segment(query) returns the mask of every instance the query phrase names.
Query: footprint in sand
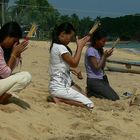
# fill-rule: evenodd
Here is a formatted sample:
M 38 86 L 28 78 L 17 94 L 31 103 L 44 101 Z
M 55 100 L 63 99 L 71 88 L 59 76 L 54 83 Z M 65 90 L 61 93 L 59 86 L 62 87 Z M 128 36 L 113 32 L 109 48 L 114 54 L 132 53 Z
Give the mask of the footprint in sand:
M 130 122 L 134 121 L 133 120 L 129 118 L 123 117 L 123 119 L 126 123 Z
M 73 130 L 74 129 L 76 129 L 82 125 L 80 125 L 81 123 L 80 122 L 76 122 L 72 124 L 71 124 L 70 128 Z
M 121 133 L 123 134 L 123 132 L 119 129 L 113 126 L 108 126 L 104 129 L 108 132 L 106 133 L 116 134 L 114 135 L 118 134 L 122 134 Z
M 15 108 L 15 107 L 3 105 L 0 105 L 0 110 L 6 113 L 12 113 L 16 111 L 20 111 Z
M 21 135 L 21 134 L 17 133 L 17 131 L 14 130 L 12 128 L 8 128 L 8 127 L 2 127 L 2 126 L 0 126 L 0 133 L 3 134 L 5 133 L 8 134 L 6 137 L 5 136 L 1 139 L 0 140 L 10 140 L 11 138 L 12 140 L 19 140 L 24 137 L 24 136 Z M 8 138 L 8 137 L 10 137 Z M 5 138 L 4 137 L 5 137 Z
M 78 134 L 78 136 L 72 137 L 67 140 L 109 140 L 109 137 L 101 134 L 92 134 L 88 133 L 90 134 L 85 133 L 82 133 Z
M 53 129 L 52 129 L 49 127 L 45 125 L 39 124 L 35 124 L 31 123 L 30 122 L 29 127 L 34 130 L 38 133 L 48 133 L 53 134 Z
M 138 94 L 133 97 L 132 98 L 130 101 L 129 105 L 131 106 L 134 105 L 140 106 L 140 94 Z

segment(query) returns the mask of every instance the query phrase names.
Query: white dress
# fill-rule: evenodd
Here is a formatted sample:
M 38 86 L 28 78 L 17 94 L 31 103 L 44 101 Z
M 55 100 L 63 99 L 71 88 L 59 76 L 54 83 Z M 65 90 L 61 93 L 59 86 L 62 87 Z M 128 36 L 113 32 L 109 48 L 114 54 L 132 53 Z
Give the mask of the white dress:
M 63 60 L 62 55 L 62 54 L 67 53 L 69 53 L 68 49 L 63 45 L 54 43 L 50 53 L 50 78 L 49 89 L 51 94 L 56 97 L 72 100 L 80 102 L 89 107 L 93 107 L 94 106 L 92 101 L 85 96 L 79 92 L 73 89 L 71 86 L 72 79 L 70 75 L 70 68 L 68 64 Z

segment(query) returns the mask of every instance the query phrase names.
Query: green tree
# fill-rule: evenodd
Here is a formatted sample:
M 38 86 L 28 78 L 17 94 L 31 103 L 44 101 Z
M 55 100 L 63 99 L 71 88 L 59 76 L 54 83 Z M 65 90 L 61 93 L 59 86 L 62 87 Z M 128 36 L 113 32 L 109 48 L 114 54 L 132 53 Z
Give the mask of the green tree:
M 8 17 L 8 11 L 7 13 L 8 5 L 9 0 L 0 0 L 0 15 L 1 19 L 0 17 L 0 23 L 2 27 L 2 24 L 4 24 Z M 3 8 L 2 9 L 2 7 L 3 7 Z M 2 12 L 2 10 L 3 10 L 3 11 Z
M 12 19 L 17 21 L 21 24 L 28 25 L 30 26 L 32 23 L 36 23 L 38 26 L 41 33 L 46 35 L 47 36 L 49 35 L 48 30 L 52 28 L 50 27 L 53 27 L 57 20 L 59 16 L 59 12 L 50 5 L 47 0 L 17 0 L 15 3 L 17 4 L 14 6 L 10 7 L 10 11 Z M 46 32 L 47 33 L 44 33 L 42 32 Z
M 94 24 L 94 22 L 90 17 L 86 17 L 80 20 L 79 33 L 77 33 L 81 36 L 85 36 L 84 35 L 88 34 L 89 30 L 91 29 Z
M 64 22 L 69 22 L 73 24 L 76 30 L 78 35 L 82 37 L 83 36 L 87 34 L 93 25 L 96 20 L 100 20 L 102 25 L 101 27 L 106 30 L 110 38 L 122 37 L 122 39 L 138 39 L 139 41 L 140 25 L 140 14 L 132 15 L 127 15 L 122 17 L 112 18 L 108 17 L 102 18 L 99 16 L 94 20 L 89 17 L 87 17 L 80 19 L 79 18 L 76 14 L 72 14 L 71 16 L 65 15 L 60 15 L 60 14 L 54 7 L 49 4 L 47 0 L 17 0 L 15 5 L 9 8 L 8 12 L 9 13 L 5 15 L 10 15 L 9 18 L 11 20 L 15 20 L 24 25 L 26 25 L 30 26 L 33 22 L 37 24 L 41 33 L 42 37 L 46 36 L 48 39 L 50 36 L 50 34 L 55 25 Z

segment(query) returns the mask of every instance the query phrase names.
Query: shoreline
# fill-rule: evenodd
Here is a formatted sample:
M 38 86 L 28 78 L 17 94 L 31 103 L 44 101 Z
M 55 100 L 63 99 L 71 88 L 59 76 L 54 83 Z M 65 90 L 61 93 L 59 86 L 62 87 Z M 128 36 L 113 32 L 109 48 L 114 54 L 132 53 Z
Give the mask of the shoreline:
M 140 54 L 140 43 L 138 42 L 131 42 L 127 44 L 126 43 L 122 43 L 116 44 L 118 45 L 114 48 L 118 49 L 123 50 L 129 53 Z M 113 46 L 111 44 L 107 44 L 106 46 L 105 44 L 105 48 L 110 48 Z
M 132 43 L 133 41 L 119 41 L 119 43 L 118 44 L 128 44 L 128 43 Z M 112 45 L 114 41 L 108 41 L 106 42 L 106 45 Z M 134 42 L 135 42 L 135 41 Z

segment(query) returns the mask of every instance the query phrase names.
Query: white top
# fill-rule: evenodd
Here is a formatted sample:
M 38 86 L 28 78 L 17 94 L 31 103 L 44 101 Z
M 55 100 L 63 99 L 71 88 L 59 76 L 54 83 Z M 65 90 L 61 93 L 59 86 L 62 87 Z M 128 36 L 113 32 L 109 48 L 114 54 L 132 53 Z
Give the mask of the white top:
M 88 107 L 93 107 L 94 105 L 88 98 L 79 92 L 71 88 L 71 84 L 72 80 L 70 73 L 70 68 L 68 64 L 63 60 L 62 55 L 62 54 L 66 53 L 70 53 L 67 48 L 63 45 L 58 44 L 54 43 L 50 53 L 50 80 L 49 89 L 52 95 L 57 97 L 72 100 L 77 101 L 82 103 Z
M 70 53 L 67 48 L 63 45 L 62 44 L 58 44 L 54 43 L 51 50 L 50 55 L 50 81 L 49 88 L 51 91 L 55 91 L 60 89 L 69 88 L 71 85 L 72 79 L 70 75 L 70 68 L 68 64 L 63 60 L 62 55 L 62 54 L 66 53 Z

